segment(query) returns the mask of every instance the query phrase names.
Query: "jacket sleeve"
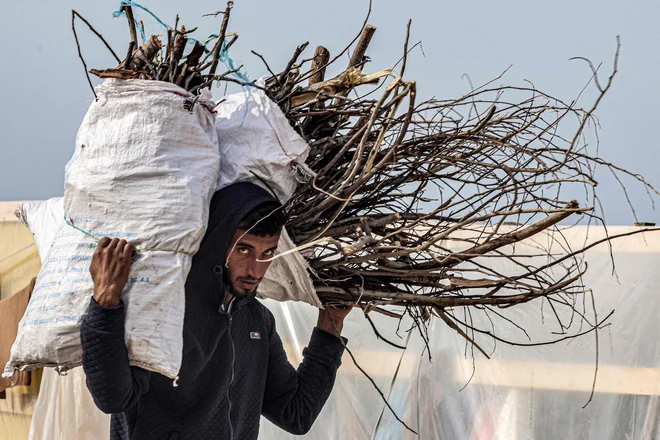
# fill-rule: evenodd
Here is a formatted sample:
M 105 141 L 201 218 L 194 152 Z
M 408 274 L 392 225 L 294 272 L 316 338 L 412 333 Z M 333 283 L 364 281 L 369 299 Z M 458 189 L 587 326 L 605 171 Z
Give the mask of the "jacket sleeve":
M 103 308 L 92 297 L 87 315 L 83 319 L 81 330 L 83 365 L 87 386 L 98 408 L 106 414 L 115 414 L 125 412 L 136 404 L 140 396 L 148 390 L 149 378 L 150 373 L 145 370 L 129 365 L 127 349 L 125 343 L 125 308 L 123 302 L 116 308 Z
M 302 435 L 309 431 L 329 396 L 334 385 L 337 370 L 340 366 L 346 338 L 343 345 L 339 338 L 317 328 L 313 330 L 309 344 L 303 351 L 303 361 L 297 370 L 288 362 L 281 340 L 276 331 L 273 315 L 269 313 L 272 328 L 269 335 L 269 355 L 267 379 L 262 414 L 273 423 L 292 434 Z

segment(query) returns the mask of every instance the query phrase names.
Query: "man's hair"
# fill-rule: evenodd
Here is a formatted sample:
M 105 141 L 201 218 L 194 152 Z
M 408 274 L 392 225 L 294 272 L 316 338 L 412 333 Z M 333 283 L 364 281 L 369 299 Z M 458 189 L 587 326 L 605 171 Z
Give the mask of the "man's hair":
M 261 236 L 272 236 L 280 234 L 287 220 L 287 216 L 283 207 L 277 203 L 267 203 L 257 207 L 244 216 L 238 227 L 241 229 L 248 230 L 250 234 Z

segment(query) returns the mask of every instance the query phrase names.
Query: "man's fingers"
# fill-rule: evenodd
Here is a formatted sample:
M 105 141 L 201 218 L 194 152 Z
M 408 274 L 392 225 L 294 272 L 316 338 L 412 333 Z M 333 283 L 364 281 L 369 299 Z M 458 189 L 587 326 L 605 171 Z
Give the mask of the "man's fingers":
M 108 252 L 112 252 L 117 246 L 119 242 L 119 239 L 117 238 L 113 238 L 110 242 L 106 247 L 106 248 Z
M 131 244 L 127 242 L 123 250 L 124 255 L 130 258 L 132 257 L 135 252 L 135 247 Z
M 104 237 L 100 239 L 94 252 L 93 261 L 99 258 L 101 258 L 101 254 L 109 244 L 111 241 L 108 237 Z
M 134 263 L 137 257 L 135 248 L 132 244 L 128 243 L 127 243 L 123 251 L 124 258 L 131 261 L 131 264 Z
M 105 248 L 111 241 L 111 239 L 107 237 L 104 237 L 99 240 L 97 248 Z
M 120 240 L 119 240 L 115 249 L 117 254 L 123 254 L 124 250 L 125 247 L 127 243 L 126 240 L 122 239 Z

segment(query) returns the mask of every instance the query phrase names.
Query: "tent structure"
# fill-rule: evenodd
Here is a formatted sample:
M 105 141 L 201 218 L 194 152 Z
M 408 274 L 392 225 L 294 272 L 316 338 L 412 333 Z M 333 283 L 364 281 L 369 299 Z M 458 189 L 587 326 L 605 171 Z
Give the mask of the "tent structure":
M 40 261 L 29 230 L 15 217 L 14 212 L 21 202 L 5 202 L 0 204 L 0 299 L 4 299 L 10 296 L 29 285 L 31 279 L 37 274 L 40 267 Z M 0 398 L 0 439 L 26 439 L 29 431 L 30 423 L 40 384 L 40 372 L 36 372 L 32 377 L 31 386 L 19 386 L 7 389 L 5 393 L 5 398 Z
M 590 267 L 583 282 L 592 289 L 599 318 L 616 311 L 599 332 L 554 344 L 535 347 L 496 345 L 486 336 L 479 339 L 492 359 L 466 347 L 465 341 L 441 321 L 432 319 L 427 330 L 430 343 L 427 350 L 418 331 L 407 333 L 409 322 L 403 321 L 398 332 L 391 318 L 371 313 L 374 323 L 384 337 L 408 348 L 404 352 L 378 339 L 359 309 L 349 314 L 343 330 L 358 366 L 345 353 L 334 391 L 306 439 L 377 439 L 536 440 L 553 439 L 644 440 L 660 438 L 660 343 L 656 335 L 660 310 L 660 271 L 660 235 L 648 232 L 617 241 L 611 249 L 605 244 L 592 248 L 585 257 Z M 7 399 L 0 401 L 0 438 L 21 440 L 98 439 L 108 431 L 108 417 L 96 410 L 85 387 L 82 371 L 76 368 L 61 378 L 51 369 L 36 375 L 31 386 L 7 389 Z M 12 216 L 18 202 L 0 203 L 0 286 L 3 299 L 26 286 L 39 269 L 39 260 L 29 231 Z M 296 366 L 316 320 L 316 309 L 304 303 L 279 303 L 268 299 L 265 303 L 273 312 L 290 361 Z M 560 337 L 561 329 L 546 305 L 539 301 L 506 310 L 507 316 L 523 327 L 534 341 Z M 562 232 L 570 245 L 596 240 L 606 232 L 601 228 L 575 227 Z M 499 336 L 524 343 L 528 342 L 524 331 L 494 322 L 493 327 Z M 277 439 L 301 438 L 286 434 L 262 418 L 262 438 Z M 409 432 L 385 406 L 372 381 L 381 389 L 399 418 L 420 435 Z M 473 322 L 486 329 L 491 325 L 485 315 L 472 311 Z M 610 235 L 635 229 L 635 227 L 609 227 Z M 597 352 L 598 366 L 593 398 L 585 408 L 592 392 Z

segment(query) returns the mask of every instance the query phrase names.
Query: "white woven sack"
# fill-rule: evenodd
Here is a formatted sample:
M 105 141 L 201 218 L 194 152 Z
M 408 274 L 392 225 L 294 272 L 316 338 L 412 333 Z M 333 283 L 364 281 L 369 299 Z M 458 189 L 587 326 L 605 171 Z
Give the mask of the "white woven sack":
M 298 252 L 293 252 L 274 260 L 271 264 L 258 288 L 258 297 L 266 299 L 272 299 L 283 302 L 286 301 L 296 301 L 305 302 L 319 308 L 324 308 L 317 294 L 309 274 L 309 268 L 303 256 Z M 295 248 L 295 244 L 292 242 L 285 229 L 282 234 L 278 243 L 278 253 L 283 253 Z
M 286 203 L 294 192 L 301 178 L 310 178 L 315 175 L 305 164 L 310 145 L 291 127 L 287 118 L 276 104 L 270 100 L 262 90 L 256 87 L 251 87 L 242 92 L 226 96 L 215 109 L 216 113 L 215 125 L 222 159 L 219 173 L 217 190 L 238 182 L 249 181 L 275 193 L 280 202 Z M 302 301 L 318 307 L 322 307 L 308 273 L 308 267 L 304 259 L 299 253 L 295 252 L 275 260 L 267 272 L 258 290 L 260 297 L 274 299 L 280 301 Z M 278 251 L 282 252 L 295 247 L 285 231 L 278 245 Z M 259 80 L 256 85 L 263 85 L 263 81 Z
M 64 222 L 63 205 L 63 197 L 56 197 L 42 202 L 40 201 L 27 202 L 20 205 L 16 212 L 17 217 L 29 228 L 33 236 L 42 265 L 43 265 L 57 232 Z
M 281 202 L 285 203 L 294 192 L 300 178 L 313 176 L 313 172 L 304 164 L 309 152 L 309 145 L 294 131 L 286 117 L 275 103 L 270 100 L 262 90 L 254 87 L 242 92 L 226 96 L 215 109 L 216 113 L 215 123 L 222 160 L 217 189 L 223 188 L 237 182 L 248 181 L 274 191 Z
M 298 251 L 274 260 L 264 277 L 258 292 L 259 297 L 283 301 L 302 301 L 317 307 L 323 307 L 316 293 L 308 271 L 308 267 L 302 255 Z M 21 205 L 18 211 L 19 217 L 30 229 L 34 237 L 42 263 L 46 257 L 56 233 L 63 222 L 63 201 L 62 196 L 42 202 L 27 202 Z M 295 247 L 285 229 L 278 244 L 278 253 L 283 253 Z
M 79 129 L 74 154 L 66 169 L 64 203 L 65 222 L 59 229 L 38 277 L 31 301 L 21 323 L 4 375 L 10 375 L 14 370 L 51 366 L 64 370 L 80 365 L 82 358 L 79 327 L 94 290 L 88 267 L 98 239 L 103 236 L 125 238 L 140 249 L 122 298 L 127 307 L 126 340 L 130 364 L 176 378 L 181 364 L 183 317 L 185 306 L 184 285 L 192 260 L 206 229 L 210 199 L 215 189 L 219 168 L 219 156 L 210 94 L 203 96 L 191 107 L 194 97 L 182 88 L 164 82 L 137 80 L 107 80 L 95 89 L 99 99 L 92 104 Z

